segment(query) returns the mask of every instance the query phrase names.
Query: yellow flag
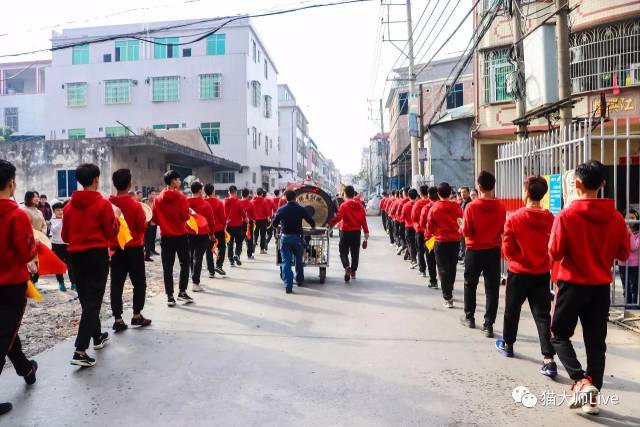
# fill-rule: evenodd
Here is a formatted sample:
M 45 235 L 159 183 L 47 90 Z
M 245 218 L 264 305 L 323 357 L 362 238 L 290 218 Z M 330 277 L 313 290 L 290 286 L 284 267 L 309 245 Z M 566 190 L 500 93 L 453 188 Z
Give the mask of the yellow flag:
M 186 223 L 187 226 L 191 229 L 197 234 L 198 232 L 198 226 L 196 220 L 193 216 L 190 216 L 189 220 Z
M 118 243 L 121 249 L 125 249 L 125 245 L 133 239 L 129 228 L 123 216 L 119 217 L 120 226 L 117 238 Z
M 32 299 L 36 301 L 41 301 L 42 297 L 37 288 L 36 288 L 31 280 L 30 279 L 27 283 L 27 287 L 26 294 L 27 298 Z
M 231 239 L 231 237 L 229 233 L 225 230 L 225 242 L 228 243 Z
M 433 236 L 425 242 L 425 246 L 429 251 L 430 252 L 434 250 L 435 244 L 435 236 Z

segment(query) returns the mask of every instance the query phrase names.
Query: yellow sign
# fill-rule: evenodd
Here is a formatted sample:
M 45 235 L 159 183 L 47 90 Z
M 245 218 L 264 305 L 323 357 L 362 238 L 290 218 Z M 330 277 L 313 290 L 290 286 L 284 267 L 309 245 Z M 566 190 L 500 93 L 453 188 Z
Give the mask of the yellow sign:
M 541 201 L 542 208 L 545 209 L 549 210 L 550 206 L 550 193 L 548 190 Z M 543 177 L 547 183 L 548 188 L 549 188 L 550 176 L 548 175 L 544 175 Z

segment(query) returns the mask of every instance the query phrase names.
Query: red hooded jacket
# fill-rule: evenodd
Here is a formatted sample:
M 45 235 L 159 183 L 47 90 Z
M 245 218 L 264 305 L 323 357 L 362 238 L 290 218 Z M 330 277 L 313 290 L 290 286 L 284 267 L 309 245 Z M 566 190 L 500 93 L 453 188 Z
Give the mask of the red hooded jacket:
M 502 202 L 497 199 L 478 198 L 465 206 L 464 215 L 463 235 L 467 238 L 466 247 L 472 250 L 482 250 L 500 248 L 502 241 L 502 235 L 506 218 L 506 210 Z
M 384 197 L 380 200 L 379 207 L 380 211 L 382 212 L 386 212 L 386 206 L 389 199 L 388 197 Z
M 503 255 L 508 261 L 508 270 L 514 273 L 537 274 L 548 273 L 551 269 L 551 259 L 548 252 L 548 245 L 551 229 L 554 219 L 553 215 L 547 210 L 525 208 L 521 208 L 507 219 L 504 226 L 503 245 Z
M 365 234 L 369 234 L 368 224 L 366 218 L 366 212 L 360 201 L 355 199 L 346 199 L 340 206 L 336 215 L 329 222 L 330 225 L 334 225 L 339 222 L 342 221 L 340 228 L 343 231 L 358 231 L 363 230 Z
M 403 205 L 401 215 L 401 221 L 405 223 L 404 224 L 406 228 L 412 228 L 414 227 L 412 219 L 412 213 L 413 207 L 415 203 L 415 200 L 408 199 L 410 200 Z
M 125 248 L 140 247 L 144 245 L 144 239 L 147 226 L 145 213 L 140 203 L 130 195 L 127 194 L 123 195 L 113 195 L 109 197 L 109 201 L 120 209 L 129 228 L 132 238 L 125 246 Z M 121 249 L 115 238 L 112 242 L 111 246 L 113 250 Z
M 271 213 L 273 206 L 270 200 L 269 200 L 261 196 L 257 196 L 252 199 L 251 204 L 254 212 L 255 220 L 265 220 L 271 217 Z
M 420 213 L 419 222 L 419 227 L 425 238 L 428 236 L 427 227 L 428 215 L 432 206 L 433 206 L 435 202 L 429 199 L 427 202 L 423 207 Z
M 624 218 L 615 208 L 614 199 L 579 199 L 574 201 L 557 215 L 553 224 L 549 246 L 549 253 L 553 260 L 560 262 L 557 279 L 561 281 L 582 285 L 609 285 L 612 279 L 611 269 L 615 259 L 628 259 L 630 252 L 630 236 Z
M 416 200 L 413 206 L 411 214 L 411 219 L 413 226 L 417 233 L 424 233 L 424 230 L 421 225 L 420 220 L 421 214 L 424 207 L 429 203 L 430 203 L 429 199 L 420 198 Z
M 83 251 L 96 248 L 108 248 L 119 232 L 119 223 L 114 214 L 112 204 L 97 191 L 75 191 L 72 195 L 70 202 L 63 209 L 63 223 L 61 235 L 63 241 L 68 243 L 67 251 L 72 252 Z
M 457 202 L 448 200 L 439 200 L 430 207 L 427 220 L 427 234 L 425 237 L 426 241 L 434 235 L 437 242 L 455 242 L 460 240 L 461 236 L 459 229 L 458 219 L 462 218 L 463 214 L 461 207 Z
M 395 218 L 397 222 L 399 222 L 404 223 L 403 212 L 404 205 L 410 201 L 410 200 L 407 196 L 407 198 L 398 199 L 395 210 Z
M 2 259 L 2 268 L 0 268 L 0 286 L 9 285 L 23 284 L 28 281 L 30 276 L 26 265 L 35 257 L 37 252 L 36 243 L 34 239 L 31 221 L 26 213 L 20 209 L 18 205 L 15 201 L 8 199 L 0 199 L 0 223 L 3 225 L 0 228 L 0 259 Z
M 186 223 L 190 217 L 188 200 L 180 191 L 169 189 L 164 189 L 154 200 L 152 210 L 153 214 L 152 221 L 160 227 L 161 235 L 167 237 L 176 236 L 180 236 L 188 234 L 188 230 Z
M 227 225 L 230 227 L 239 227 L 243 225 L 245 217 L 245 214 L 242 200 L 241 200 L 236 197 L 229 197 L 224 200 L 224 203 Z
M 244 222 L 251 221 L 255 220 L 255 215 L 254 208 L 252 204 L 253 199 L 243 198 L 241 201 L 245 215 Z
M 198 227 L 198 235 L 207 235 L 212 234 L 215 227 L 215 220 L 214 216 L 213 211 L 210 206 L 204 198 L 200 197 L 192 197 L 188 199 L 189 207 L 197 214 L 202 216 L 206 219 L 207 223 L 207 227 Z M 193 230 L 189 229 L 189 234 L 196 234 Z
M 213 232 L 219 232 L 224 230 L 226 226 L 226 220 L 224 204 L 222 200 L 215 196 L 212 196 L 205 199 L 205 200 L 210 206 L 212 210 L 214 218 L 214 223 Z

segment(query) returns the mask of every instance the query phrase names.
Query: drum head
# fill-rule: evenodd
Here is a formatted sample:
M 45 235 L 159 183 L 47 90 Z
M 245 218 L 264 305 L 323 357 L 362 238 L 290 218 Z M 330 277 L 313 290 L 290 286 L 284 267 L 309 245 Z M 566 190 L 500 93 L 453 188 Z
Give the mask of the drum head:
M 146 222 L 150 222 L 152 218 L 152 211 L 151 207 L 144 203 L 141 203 L 143 209 L 145 214 L 146 220 Z
M 317 227 L 324 227 L 330 219 L 335 215 L 335 207 L 329 195 L 317 186 L 305 185 L 294 189 L 296 196 L 296 202 L 305 208 L 314 219 Z M 310 225 L 304 220 L 303 225 L 308 227 Z
M 39 230 L 33 229 L 33 232 L 35 240 L 46 246 L 51 250 L 52 246 L 51 242 L 47 236 Z

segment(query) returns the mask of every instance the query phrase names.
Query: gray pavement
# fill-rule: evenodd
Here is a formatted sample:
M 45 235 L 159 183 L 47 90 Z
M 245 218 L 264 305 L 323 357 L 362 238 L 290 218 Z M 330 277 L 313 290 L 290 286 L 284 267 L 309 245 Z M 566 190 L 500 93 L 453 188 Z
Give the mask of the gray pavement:
M 332 263 L 325 286 L 317 282 L 317 269 L 306 271 L 308 286 L 295 289 L 296 295 L 284 295 L 274 263 L 273 251 L 228 272 L 228 278 L 204 279 L 205 293 L 193 294 L 196 304 L 167 309 L 163 295 L 148 300 L 145 314 L 155 321 L 147 330 L 129 330 L 116 336 L 104 350 L 90 351 L 99 362 L 94 369 L 78 369 L 68 364 L 74 348 L 70 339 L 37 356 L 40 367 L 37 384 L 29 389 L 8 369 L 0 378 L 0 399 L 14 402 L 14 411 L 0 419 L 0 426 L 216 426 L 225 425 L 296 426 L 469 425 L 578 425 L 601 424 L 617 426 L 640 425 L 640 337 L 611 325 L 609 330 L 607 368 L 604 394 L 618 398 L 620 403 L 603 406 L 601 416 L 588 419 L 562 405 L 560 395 L 570 387 L 563 368 L 556 382 L 538 374 L 540 354 L 535 329 L 528 307 L 524 310 L 514 359 L 505 359 L 494 350 L 493 341 L 482 336 L 479 330 L 464 329 L 457 321 L 461 314 L 462 274 L 459 270 L 454 310 L 442 309 L 440 291 L 431 290 L 390 248 L 377 218 L 368 218 L 373 225 L 371 245 L 363 252 L 357 281 L 344 285 L 337 255 L 337 239 L 332 239 Z M 537 406 L 530 409 L 514 403 L 511 394 L 515 386 L 526 386 L 539 399 Z M 500 319 L 495 332 L 502 330 Z M 578 353 L 585 359 L 581 345 Z

